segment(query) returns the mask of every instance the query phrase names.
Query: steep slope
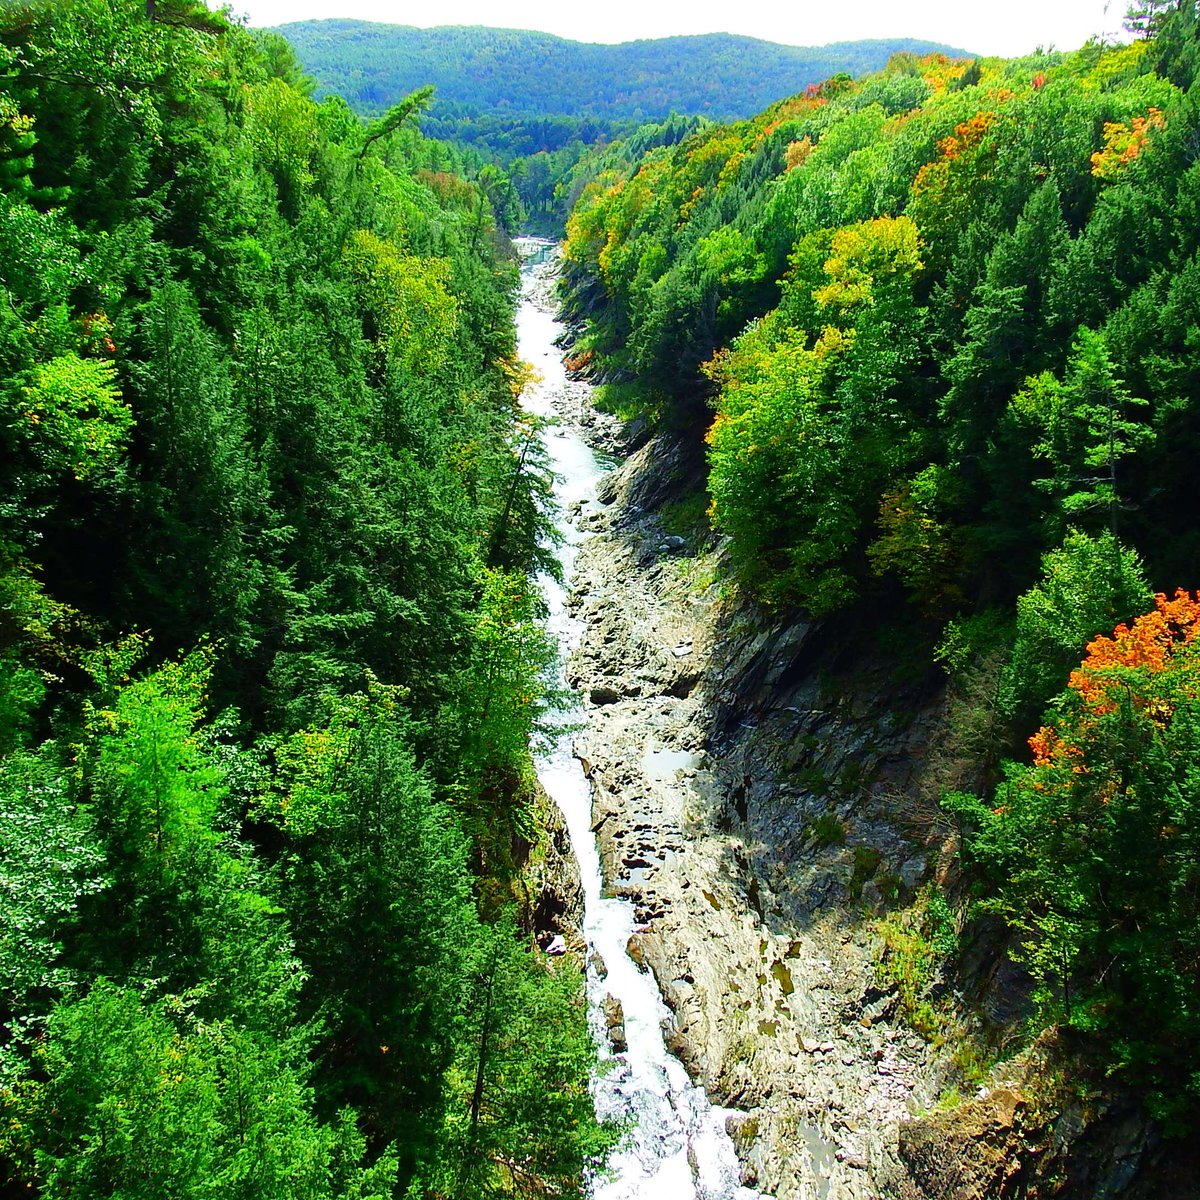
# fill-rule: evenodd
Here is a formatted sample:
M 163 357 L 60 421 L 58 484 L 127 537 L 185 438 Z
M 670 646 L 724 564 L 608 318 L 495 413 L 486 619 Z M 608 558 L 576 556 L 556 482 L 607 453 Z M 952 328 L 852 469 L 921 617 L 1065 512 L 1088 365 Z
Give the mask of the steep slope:
M 1063 1072 L 1062 1042 L 1050 1037 L 983 1072 L 972 1035 L 988 1024 L 1012 1029 L 1028 997 L 1027 981 L 979 926 L 961 931 L 961 969 L 943 973 L 934 965 L 922 924 L 905 916 L 914 902 L 925 914 L 949 870 L 942 845 L 930 843 L 915 803 L 940 768 L 935 745 L 949 704 L 934 672 L 912 674 L 902 639 L 883 646 L 862 623 L 784 621 L 722 586 L 725 552 L 710 539 L 672 533 L 681 495 L 696 472 L 694 450 L 659 434 L 604 482 L 601 508 L 581 517 L 588 532 L 571 592 L 587 629 L 570 674 L 590 703 L 578 746 L 593 786 L 593 818 L 611 891 L 634 902 L 640 924 L 630 952 L 653 971 L 671 1013 L 668 1042 L 713 1101 L 742 1111 L 729 1119 L 748 1185 L 779 1200 L 1034 1200 L 1153 1199 L 1194 1194 L 1196 1152 L 1162 1133 L 1129 1094 L 1113 1093 L 1099 1073 L 1077 1062 Z
M 846 1128 L 824 1131 L 890 1195 L 1031 1195 L 1030 1181 L 1086 1126 L 1064 1167 L 1075 1194 L 1173 1195 L 1161 1182 L 1096 1184 L 1106 1170 L 1087 1145 L 1119 1147 L 1131 1170 L 1191 1169 L 1170 1133 L 1196 1125 L 1196 796 L 1200 606 L 1197 584 L 1192 483 L 1200 401 L 1191 347 L 1198 321 L 1195 140 L 1196 14 L 1187 5 L 1151 41 L 1005 62 L 897 62 L 876 78 L 812 90 L 739 125 L 707 127 L 585 191 L 569 223 L 567 304 L 578 323 L 571 363 L 605 385 L 604 401 L 660 435 L 610 524 L 626 535 L 581 589 L 600 632 L 578 675 L 604 713 L 593 759 L 620 864 L 647 895 L 647 954 L 697 1050 L 694 1062 L 730 1100 L 776 1088 L 773 1061 L 791 1074 L 757 1119 L 760 1131 L 796 1097 L 827 1114 L 838 1076 L 860 1072 L 881 1019 L 922 1039 L 910 1104 L 941 1110 L 873 1151 L 850 1084 Z M 648 888 L 645 844 L 658 845 L 635 764 L 664 750 L 691 753 L 696 841 L 717 843 L 718 887 L 660 861 Z M 824 940 L 843 995 L 821 1013 L 796 978 L 813 933 L 840 922 L 851 941 Z M 647 754 L 620 758 L 622 704 L 662 717 Z M 657 582 L 631 601 L 635 639 L 604 615 L 619 603 L 603 580 L 635 586 L 630 554 Z M 706 630 L 672 620 L 721 601 Z M 706 908 L 733 914 L 730 933 L 714 927 Z M 716 945 L 739 961 L 712 968 Z M 768 1139 L 785 1146 L 787 1114 Z M 1036 1131 L 1054 1113 L 1053 1145 Z M 773 934 L 743 938 L 747 920 Z

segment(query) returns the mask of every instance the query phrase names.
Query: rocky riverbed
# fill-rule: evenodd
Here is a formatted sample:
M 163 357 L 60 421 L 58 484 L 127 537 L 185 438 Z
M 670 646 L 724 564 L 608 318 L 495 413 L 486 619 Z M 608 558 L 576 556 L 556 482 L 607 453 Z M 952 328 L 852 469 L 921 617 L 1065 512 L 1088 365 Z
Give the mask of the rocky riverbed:
M 747 1185 L 782 1200 L 1002 1200 L 1009 1197 L 1176 1197 L 1200 1195 L 1196 1152 L 1162 1140 L 1134 1098 L 1104 1096 L 1101 1081 L 1069 1076 L 1051 1037 L 967 1085 L 953 1065 L 960 1032 L 951 1023 L 929 1038 L 914 1032 L 893 978 L 881 969 L 881 918 L 909 903 L 938 871 L 936 837 L 921 799 L 941 718 L 943 697 L 926 679 L 905 677 L 897 648 L 861 647 L 844 631 L 775 623 L 724 592 L 719 546 L 664 530 L 660 515 L 673 483 L 688 476 L 687 452 L 660 439 L 648 443 L 601 485 L 602 508 L 580 518 L 591 535 L 580 551 L 569 603 L 587 628 L 567 675 L 587 699 L 587 726 L 575 743 L 593 788 L 594 823 L 609 887 L 635 903 L 640 924 L 630 952 L 654 973 L 672 1016 L 667 1042 L 715 1103 L 739 1110 L 729 1121 Z M 983 1013 L 992 1029 L 1015 1026 L 1026 998 L 1021 975 L 986 943 L 964 950 L 958 979 L 972 990 L 956 1007 Z
M 778 769 L 803 727 L 824 726 L 827 716 L 815 698 L 778 685 L 804 648 L 805 630 L 757 634 L 729 623 L 740 619 L 713 580 L 711 556 L 693 556 L 686 538 L 664 532 L 655 514 L 655 490 L 681 470 L 670 447 L 653 439 L 604 483 L 603 510 L 584 518 L 591 533 L 577 564 L 571 599 L 588 630 L 567 674 L 590 701 L 587 730 L 576 743 L 593 786 L 595 826 L 610 886 L 636 903 L 643 930 L 635 935 L 634 955 L 655 973 L 672 1015 L 671 1046 L 716 1101 L 743 1111 L 735 1132 L 747 1183 L 782 1198 L 857 1198 L 877 1195 L 872 1178 L 894 1152 L 898 1125 L 937 1098 L 925 1041 L 889 1020 L 895 999 L 876 983 L 876 941 L 857 906 L 844 903 L 854 885 L 856 857 L 852 844 L 804 848 L 805 830 L 827 805 L 780 784 Z M 915 885 L 925 864 L 894 836 L 898 869 Z M 768 694 L 789 711 L 781 724 L 756 702 Z M 755 671 L 763 675 L 754 696 L 745 687 Z M 845 752 L 860 749 L 857 725 Z

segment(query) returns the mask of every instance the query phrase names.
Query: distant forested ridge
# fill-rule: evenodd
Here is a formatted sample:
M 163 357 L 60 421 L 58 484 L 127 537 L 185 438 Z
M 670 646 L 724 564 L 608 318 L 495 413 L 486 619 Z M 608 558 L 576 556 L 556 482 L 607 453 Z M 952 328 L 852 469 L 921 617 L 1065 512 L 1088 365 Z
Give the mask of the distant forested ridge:
M 621 140 L 629 143 L 616 154 L 625 161 L 652 145 L 671 144 L 702 121 L 746 117 L 774 100 L 837 75 L 854 75 L 880 69 L 894 52 L 963 54 L 929 42 L 899 39 L 839 43 L 817 48 L 797 48 L 723 33 L 606 45 L 578 43 L 543 33 L 480 27 L 417 28 L 349 20 L 295 22 L 279 28 L 322 93 L 343 95 L 357 112 L 374 115 L 417 87 L 434 86 L 434 101 L 420 119 L 424 133 L 457 146 L 470 174 L 485 164 L 496 165 L 525 210 L 514 214 L 531 228 L 560 237 L 568 210 L 584 184 L 609 163 L 592 162 L 591 150 Z
M 529 742 L 549 718 L 551 661 L 532 573 L 546 567 L 548 477 L 534 426 L 516 403 L 527 373 L 515 358 L 516 267 L 486 172 L 474 183 L 453 172 L 457 154 L 416 132 L 419 92 L 365 125 L 340 98 L 315 103 L 284 39 L 241 27 L 195 0 L 29 0 L 0 10 L 0 1195 L 380 1200 L 395 1196 L 581 1195 L 584 1166 L 613 1139 L 597 1126 L 587 1082 L 594 1059 L 577 965 L 551 970 L 531 947 L 525 868 L 540 840 Z
M 788 46 L 730 34 L 685 36 L 608 45 L 575 42 L 545 33 L 471 26 L 426 29 L 342 19 L 290 23 L 279 28 L 318 87 L 344 96 L 358 111 L 375 112 L 417 87 L 432 83 L 447 117 L 480 114 L 591 118 L 604 124 L 623 119 L 639 122 L 665 118 L 669 113 L 702 114 L 721 120 L 748 116 L 775 100 L 840 73 L 856 75 L 880 69 L 894 52 L 963 54 L 935 43 L 903 39 L 855 41 L 808 48 Z
M 1036 1029 L 1056 1024 L 1177 1130 L 1200 1114 L 1200 936 L 1200 528 L 1194 494 L 1200 450 L 1200 115 L 1196 103 L 1200 45 L 1196 4 L 1150 1 L 1138 6 L 1139 41 L 1005 61 L 896 57 L 880 75 L 829 81 L 740 123 L 706 126 L 590 183 L 571 214 L 565 253 L 567 311 L 583 329 L 572 362 L 606 380 L 606 402 L 708 445 L 708 520 L 724 541 L 724 563 L 743 591 L 782 619 L 821 620 L 908 648 L 907 670 L 950 673 L 944 721 L 930 748 L 933 796 L 950 816 L 945 877 L 967 872 L 954 902 L 1005 924 L 1032 982 Z M 904 918 L 917 938 L 896 955 L 920 959 L 922 980 L 955 944 L 946 896 L 937 892 Z M 918 1014 L 926 1033 L 937 1027 L 932 1000 Z

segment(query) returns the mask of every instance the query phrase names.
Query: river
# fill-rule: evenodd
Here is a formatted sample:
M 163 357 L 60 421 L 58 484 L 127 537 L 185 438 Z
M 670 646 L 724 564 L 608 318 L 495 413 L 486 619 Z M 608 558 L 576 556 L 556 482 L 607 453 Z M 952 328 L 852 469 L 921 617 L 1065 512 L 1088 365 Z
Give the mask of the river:
M 668 1013 L 652 975 L 632 962 L 625 947 L 635 930 L 635 914 L 630 902 L 606 895 L 599 854 L 592 830 L 590 786 L 572 747 L 573 735 L 565 732 L 536 763 L 540 780 L 563 814 L 579 865 L 585 898 L 584 933 L 587 944 L 589 1017 L 597 1045 L 598 1065 L 593 1087 L 597 1111 L 602 1117 L 629 1122 L 630 1129 L 604 1171 L 590 1182 L 593 1200 L 756 1200 L 759 1194 L 739 1186 L 739 1164 L 725 1126 L 726 1111 L 712 1105 L 664 1044 L 662 1024 Z M 553 419 L 567 390 L 586 386 L 568 381 L 555 340 L 563 332 L 549 304 L 547 282 L 553 270 L 553 245 L 534 239 L 517 241 L 523 257 L 521 305 L 518 314 L 519 353 L 542 377 L 522 397 L 526 410 Z M 595 486 L 608 467 L 566 424 L 548 427 L 543 436 L 558 479 L 556 487 L 564 580 L 570 580 L 581 537 L 569 515 L 576 505 L 594 505 Z M 568 614 L 565 588 L 546 576 L 541 582 L 562 661 L 578 645 L 583 625 Z M 614 1055 L 606 1036 L 603 1004 L 609 994 L 621 1003 L 628 1050 Z M 579 705 L 565 715 L 567 725 L 587 720 Z

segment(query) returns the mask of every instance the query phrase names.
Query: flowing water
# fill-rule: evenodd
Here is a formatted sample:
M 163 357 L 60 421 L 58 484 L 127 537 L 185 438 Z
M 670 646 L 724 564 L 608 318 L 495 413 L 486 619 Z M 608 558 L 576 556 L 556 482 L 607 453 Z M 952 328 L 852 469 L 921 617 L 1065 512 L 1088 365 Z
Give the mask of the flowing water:
M 628 901 L 605 896 L 601 865 L 591 825 L 591 790 L 567 733 L 537 763 L 540 780 L 563 813 L 579 865 L 585 896 L 584 932 L 589 950 L 588 991 L 590 1019 L 598 1048 L 599 1066 L 593 1089 L 599 1115 L 630 1122 L 630 1131 L 611 1158 L 608 1172 L 592 1180 L 593 1200 L 756 1200 L 758 1194 L 740 1186 L 737 1160 L 725 1127 L 726 1111 L 712 1106 L 665 1047 L 661 1024 L 668 1014 L 652 975 L 638 968 L 625 951 L 635 927 L 634 909 Z M 569 383 L 553 341 L 563 331 L 544 300 L 549 243 L 521 238 L 523 292 L 518 318 L 520 356 L 535 366 L 543 380 L 525 392 L 525 408 L 543 417 L 554 417 L 556 396 L 583 385 Z M 560 553 L 564 578 L 570 579 L 581 537 L 567 515 L 575 504 L 592 505 L 596 483 L 608 468 L 571 429 L 551 426 L 544 435 L 559 481 L 556 489 L 563 542 Z M 542 580 L 552 630 L 564 658 L 579 643 L 583 624 L 567 614 L 565 589 L 550 578 Z M 607 1041 L 602 1006 L 607 993 L 621 1002 L 628 1050 L 614 1056 Z M 583 719 L 580 710 L 566 714 L 569 723 Z M 594 963 L 597 955 L 607 967 L 603 978 Z

